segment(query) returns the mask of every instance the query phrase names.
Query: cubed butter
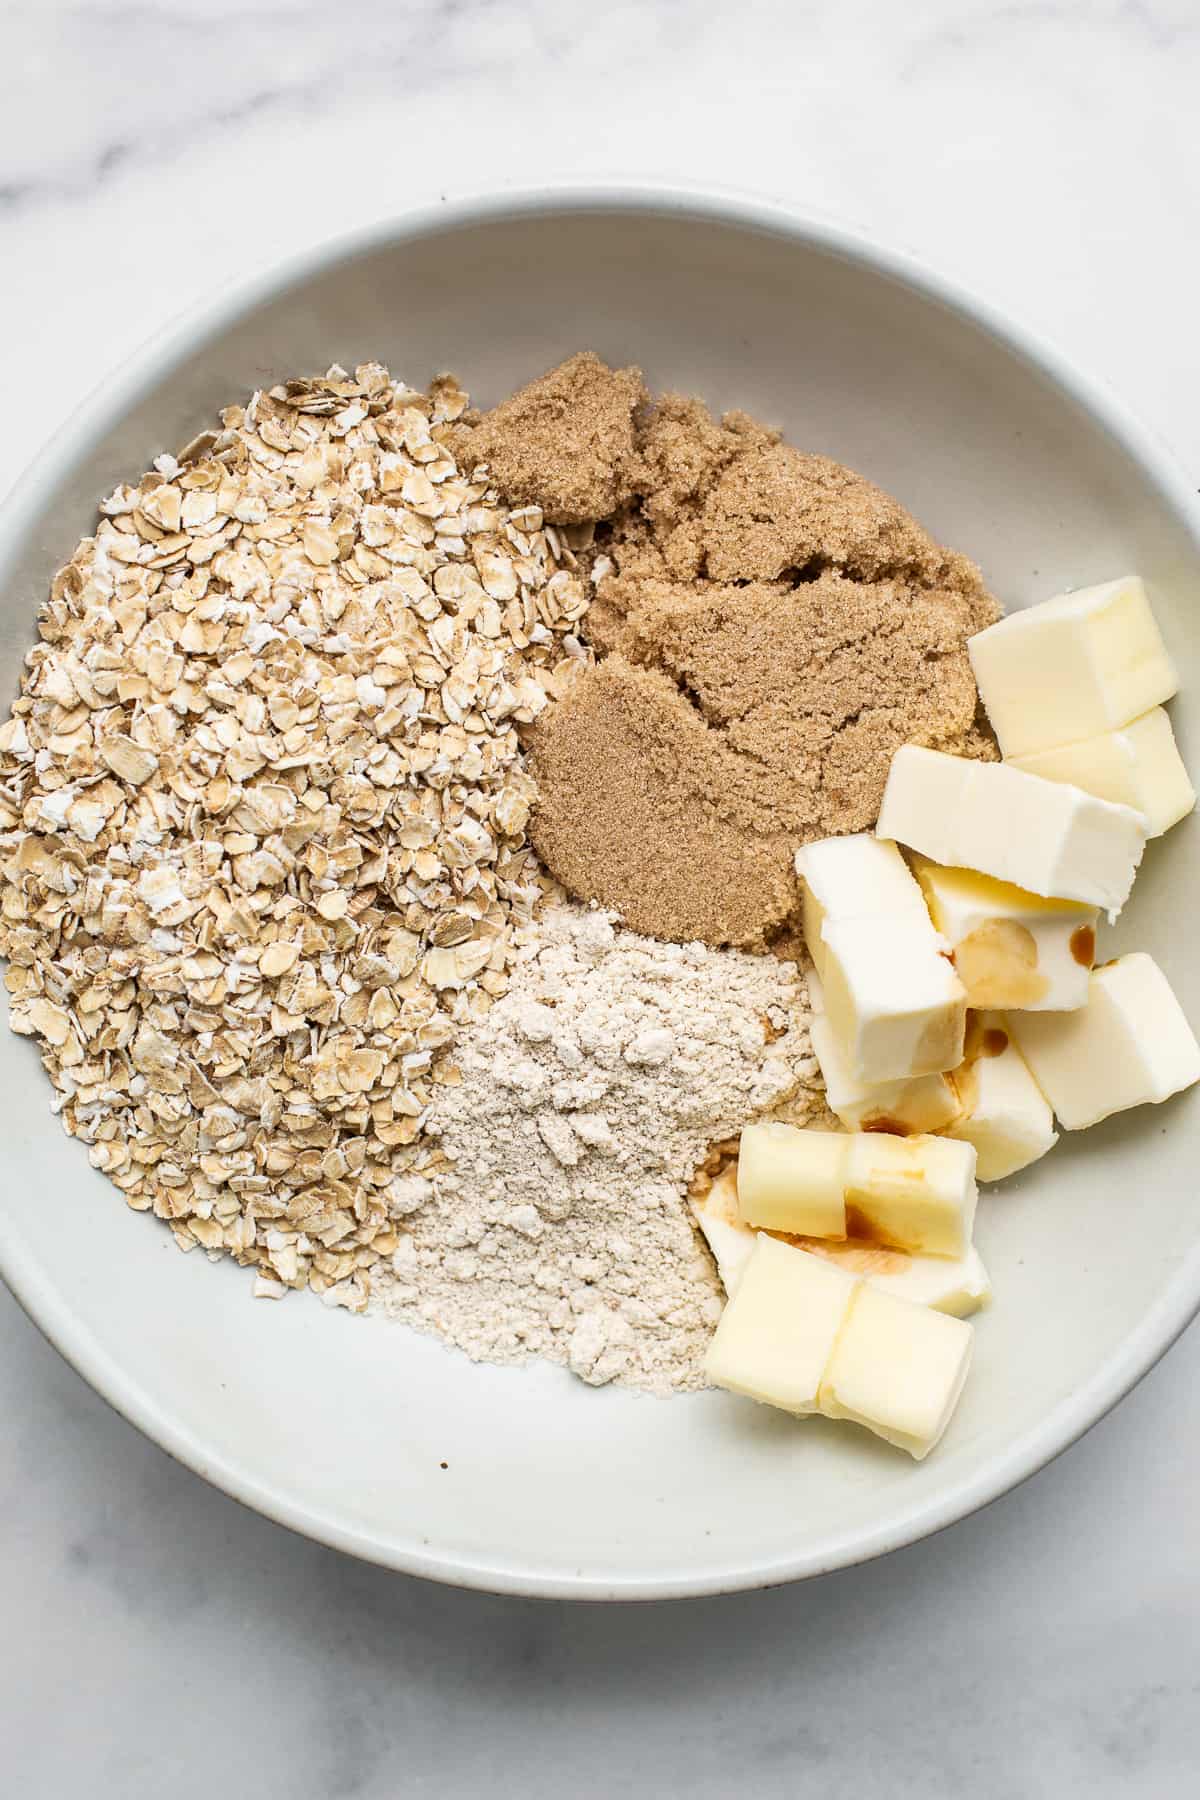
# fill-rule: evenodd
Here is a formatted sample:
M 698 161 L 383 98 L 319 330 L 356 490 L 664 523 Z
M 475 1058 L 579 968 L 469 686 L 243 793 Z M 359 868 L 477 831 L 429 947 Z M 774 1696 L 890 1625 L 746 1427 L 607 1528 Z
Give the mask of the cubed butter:
M 1172 696 L 1178 690 L 1178 679 L 1139 577 L 1130 576 L 1066 594 L 1011 614 L 968 640 L 968 650 L 979 693 L 1006 759 L 1071 743 L 1122 727 Z
M 865 1133 L 849 1137 L 850 1150 L 846 1165 L 845 1235 L 930 1254 L 955 1258 L 963 1256 L 971 1244 L 977 1197 L 975 1148 L 967 1143 L 929 1135 L 899 1137 L 881 1133 Z
M 1068 1130 L 1083 1129 L 1117 1112 L 1146 1103 L 1159 1103 L 1200 1080 L 1200 1046 L 1163 972 L 1148 954 L 1130 953 L 1092 972 L 1087 1006 L 1072 1013 L 1009 1013 L 1007 1027 L 1060 1124 Z
M 950 947 L 971 1008 L 1027 1008 L 1045 1010 L 1070 1010 L 1086 1003 L 1096 937 L 1098 907 L 1078 901 L 1044 898 L 1012 884 L 965 868 L 947 867 L 916 854 L 912 865 L 928 904 L 933 923 Z
M 948 1127 L 946 1136 L 972 1144 L 977 1152 L 977 1179 L 987 1182 L 1001 1180 L 1041 1158 L 1058 1142 L 1051 1108 L 1012 1039 L 1003 1014 L 987 1012 L 972 1015 L 968 1028 L 968 1058 L 954 1077 L 963 1105 L 962 1115 Z
M 804 936 L 816 973 L 814 1002 L 825 1012 L 849 1079 L 868 1085 L 949 1069 L 959 1059 L 966 1001 L 942 953 L 944 948 L 931 923 L 921 891 L 896 846 L 868 833 L 818 841 L 796 852 L 796 868 L 801 878 Z
M 897 847 L 867 832 L 816 841 L 796 852 L 795 865 L 802 886 L 802 926 L 807 948 L 819 975 L 824 973 L 822 930 L 826 920 L 878 918 L 909 918 L 921 924 L 924 918 L 920 893 Z
M 852 1420 L 920 1460 L 932 1450 L 943 1435 L 961 1395 L 970 1366 L 973 1332 L 963 1320 L 908 1302 L 863 1281 L 854 1294 L 819 1391 L 819 1410 L 830 1418 Z
M 822 1381 L 858 1279 L 829 1262 L 761 1234 L 744 1267 L 735 1292 L 722 1313 L 705 1358 L 705 1375 L 716 1385 L 797 1414 L 814 1413 Z
M 926 915 L 922 922 L 905 918 L 826 921 L 822 929 L 824 1012 L 839 1043 L 847 1067 L 853 1078 L 868 1085 L 951 1069 L 961 1061 L 967 996 Z
M 840 1239 L 850 1237 L 939 1256 L 961 1257 L 970 1246 L 977 1195 L 973 1146 L 929 1135 L 902 1138 L 882 1133 L 847 1134 L 801 1129 L 780 1123 L 756 1123 L 743 1128 L 737 1178 L 739 1216 L 748 1226 L 796 1235 Z
M 993 1292 L 981 1255 L 973 1245 L 961 1258 L 936 1257 L 848 1239 L 844 1242 L 808 1240 L 804 1246 L 826 1257 L 850 1273 L 859 1273 L 871 1285 L 894 1296 L 962 1319 L 988 1306 Z
M 1099 798 L 1134 808 L 1146 817 L 1149 837 L 1159 837 L 1195 808 L 1196 793 L 1179 752 L 1168 715 L 1162 707 L 1155 707 L 1125 727 L 1059 747 L 1010 758 L 1013 766 L 1049 780 L 1069 783 Z
M 964 1320 L 894 1296 L 822 1258 L 760 1234 L 719 1322 L 705 1358 L 705 1374 L 715 1385 L 802 1416 L 819 1410 L 831 1418 L 853 1420 L 919 1459 L 932 1449 L 943 1434 L 965 1383 L 973 1334 Z
M 891 1294 L 964 1318 L 990 1304 L 992 1290 L 985 1266 L 973 1245 L 962 1258 L 934 1257 L 854 1239 L 822 1239 L 783 1234 L 783 1241 L 829 1260 L 850 1274 L 863 1277 Z M 759 1234 L 741 1220 L 738 1209 L 735 1166 L 730 1166 L 715 1180 L 706 1196 L 692 1201 L 692 1211 L 716 1261 L 718 1274 L 728 1295 L 733 1295 Z
M 957 1092 L 948 1074 L 937 1072 L 885 1083 L 867 1084 L 854 1077 L 837 1035 L 827 1017 L 819 1013 L 812 1018 L 810 1027 L 812 1046 L 825 1084 L 827 1104 L 848 1130 L 889 1130 L 899 1134 L 937 1132 L 951 1123 L 961 1110 Z
M 844 1171 L 849 1138 L 839 1133 L 807 1131 L 782 1123 L 766 1121 L 745 1126 L 741 1134 L 738 1164 L 738 1195 L 741 1218 L 755 1227 L 825 1237 L 845 1237 Z
M 1006 764 L 973 761 L 906 744 L 893 757 L 877 827 L 880 836 L 900 842 L 940 864 L 978 871 L 1042 896 L 1070 899 L 1101 907 L 1114 917 L 1127 898 L 1144 848 L 1147 827 L 1144 816 L 1130 808 L 1101 800 L 1071 785 L 1046 780 Z

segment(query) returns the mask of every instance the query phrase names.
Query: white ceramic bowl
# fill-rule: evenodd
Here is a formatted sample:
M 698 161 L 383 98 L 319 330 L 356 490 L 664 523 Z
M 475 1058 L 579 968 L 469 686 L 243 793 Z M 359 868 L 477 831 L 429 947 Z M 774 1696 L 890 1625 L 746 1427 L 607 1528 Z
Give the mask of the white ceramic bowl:
M 1068 1139 L 1046 1162 L 982 1201 L 978 1231 L 997 1297 L 979 1323 L 975 1369 L 959 1413 L 939 1452 L 920 1466 L 847 1427 L 805 1424 L 717 1393 L 666 1402 L 584 1387 L 554 1367 L 484 1368 L 391 1324 L 334 1313 L 307 1299 L 252 1303 L 246 1273 L 179 1254 L 164 1229 L 130 1211 L 50 1117 L 48 1085 L 30 1043 L 0 1036 L 0 1270 L 30 1314 L 83 1375 L 129 1419 L 208 1480 L 291 1528 L 396 1569 L 504 1592 L 597 1598 L 679 1596 L 778 1582 L 867 1558 L 936 1530 L 1004 1492 L 1081 1434 L 1153 1364 L 1200 1304 L 1200 1211 L 1195 1204 L 1196 1095 Z M 839 231 L 746 203 L 624 190 L 514 197 L 440 209 L 308 254 L 166 333 L 83 407 L 10 499 L 0 526 L 0 676 L 11 694 L 50 575 L 92 522 L 97 498 L 205 425 L 218 405 L 287 374 L 378 356 L 415 383 L 449 366 L 488 404 L 579 346 L 643 366 L 653 386 L 679 388 L 780 423 L 795 442 L 844 460 L 899 496 L 942 540 L 972 554 L 1009 607 L 1133 568 L 1144 572 L 1187 685 L 1174 713 L 1195 763 L 1197 510 L 1160 451 L 1092 385 L 948 285 Z M 1153 847 L 1114 942 L 1159 954 L 1194 1018 L 1200 1017 L 1200 964 L 1185 925 L 1198 884 L 1198 830 L 1190 822 Z

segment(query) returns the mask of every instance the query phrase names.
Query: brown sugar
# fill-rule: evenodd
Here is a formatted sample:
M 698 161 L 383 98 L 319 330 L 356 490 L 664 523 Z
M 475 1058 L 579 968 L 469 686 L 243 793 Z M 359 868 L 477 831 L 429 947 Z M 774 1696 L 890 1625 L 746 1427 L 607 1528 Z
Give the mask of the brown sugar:
M 639 585 L 643 603 L 609 633 L 610 653 L 582 674 L 531 734 L 532 768 L 541 793 L 531 835 L 544 862 L 571 892 L 620 908 L 631 927 L 666 938 L 761 947 L 786 928 L 796 905 L 793 851 L 814 838 L 868 828 L 875 820 L 892 752 L 904 741 L 978 754 L 985 742 L 975 725 L 976 692 L 962 644 L 972 608 L 961 594 L 889 582 L 860 584 L 832 573 L 790 588 L 759 583 L 698 589 L 650 581 Z
M 716 422 L 700 401 L 668 394 L 640 421 L 633 481 L 638 503 L 614 523 L 609 547 L 623 574 L 633 577 L 657 574 L 685 581 L 798 580 L 833 568 L 862 581 L 903 574 L 923 586 L 952 588 L 979 603 L 981 623 L 991 622 L 995 611 L 973 564 L 939 546 L 896 501 L 858 474 L 823 456 L 806 453 L 782 442 L 779 434 L 736 412 Z
M 700 401 L 669 395 L 647 407 L 633 370 L 616 375 L 579 356 L 509 402 L 520 422 L 517 447 L 504 443 L 503 407 L 471 427 L 473 446 L 514 499 L 538 499 L 552 518 L 600 517 L 592 554 L 596 593 L 583 628 L 595 656 L 528 733 L 529 760 L 540 791 L 530 833 L 544 864 L 572 894 L 617 908 L 633 929 L 664 938 L 758 948 L 795 939 L 794 850 L 814 838 L 869 828 L 876 817 L 891 756 L 906 741 L 985 758 L 996 753 L 979 708 L 964 641 L 1000 612 L 971 562 L 939 546 L 893 498 L 838 463 L 785 445 L 776 433 L 738 413 L 715 420 Z
M 444 435 L 459 466 L 489 465 L 495 482 L 513 504 L 538 504 L 551 523 L 581 524 L 609 516 L 630 500 L 635 452 L 634 414 L 647 398 L 639 369 L 611 370 L 593 354 L 584 351 L 523 388 L 485 415 L 469 415 Z
M 794 881 L 783 837 L 775 830 L 769 807 L 756 803 L 754 770 L 708 726 L 663 670 L 634 665 L 614 654 L 576 681 L 533 740 L 533 765 L 542 798 L 531 828 L 534 844 L 546 865 L 571 893 L 618 907 L 632 929 L 676 941 L 755 945 L 791 912 L 795 900 Z

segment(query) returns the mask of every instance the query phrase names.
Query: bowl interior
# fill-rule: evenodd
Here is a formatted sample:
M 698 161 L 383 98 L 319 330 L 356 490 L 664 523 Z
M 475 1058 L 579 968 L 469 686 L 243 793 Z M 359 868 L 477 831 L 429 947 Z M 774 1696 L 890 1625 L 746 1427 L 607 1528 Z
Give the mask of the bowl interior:
M 919 1535 L 1001 1491 L 1090 1423 L 1171 1338 L 1200 1294 L 1200 1231 L 1191 1186 L 1199 1102 L 1194 1094 L 1081 1135 L 981 1202 L 978 1235 L 997 1297 L 978 1325 L 975 1373 L 942 1449 L 920 1467 L 847 1428 L 791 1421 L 716 1393 L 668 1402 L 585 1388 L 555 1368 L 483 1368 L 395 1325 L 336 1314 L 307 1299 L 252 1303 L 246 1273 L 178 1254 L 165 1230 L 131 1214 L 49 1115 L 49 1087 L 30 1043 L 0 1035 L 1 1262 L 18 1295 L 88 1378 L 169 1449 L 249 1502 L 324 1539 L 399 1567 L 507 1590 L 598 1595 L 701 1592 L 826 1569 Z M 642 366 L 653 386 L 683 389 L 780 424 L 795 443 L 839 457 L 897 494 L 940 539 L 973 555 L 1008 607 L 1136 567 L 1145 575 L 1186 686 L 1174 712 L 1185 754 L 1195 746 L 1195 541 L 1179 497 L 1130 437 L 970 312 L 827 234 L 796 232 L 719 209 L 565 204 L 447 218 L 312 265 L 151 353 L 69 429 L 10 512 L 0 543 L 0 684 L 11 695 L 50 575 L 93 521 L 97 498 L 208 423 L 216 406 L 290 373 L 378 357 L 415 384 L 451 367 L 486 404 L 580 346 Z M 1180 896 L 1197 888 L 1197 831 L 1188 824 L 1151 848 L 1130 909 L 1104 946 L 1148 948 L 1162 960 L 1193 1018 L 1200 1016 L 1200 967 L 1180 924 Z

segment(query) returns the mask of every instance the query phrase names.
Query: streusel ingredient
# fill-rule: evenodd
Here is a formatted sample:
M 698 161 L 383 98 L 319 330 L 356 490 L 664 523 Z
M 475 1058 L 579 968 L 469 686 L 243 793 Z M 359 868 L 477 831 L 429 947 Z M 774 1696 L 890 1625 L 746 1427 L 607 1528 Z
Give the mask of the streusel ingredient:
M 617 928 L 609 915 L 570 904 L 544 911 L 537 941 L 523 952 L 508 992 L 460 1044 L 461 1085 L 439 1089 L 429 1118 L 451 1167 L 411 1189 L 412 1213 L 393 1258 L 394 1281 L 376 1284 L 382 1303 L 405 1320 L 447 1338 L 478 1359 L 512 1361 L 534 1354 L 564 1363 L 592 1384 L 614 1379 L 658 1392 L 701 1386 L 700 1361 L 721 1303 L 718 1282 L 693 1226 L 684 1195 L 714 1139 L 728 1139 L 747 1118 L 779 1112 L 800 1123 L 819 1111 L 817 1076 L 808 1041 L 806 991 L 794 967 L 771 959 L 656 942 Z

